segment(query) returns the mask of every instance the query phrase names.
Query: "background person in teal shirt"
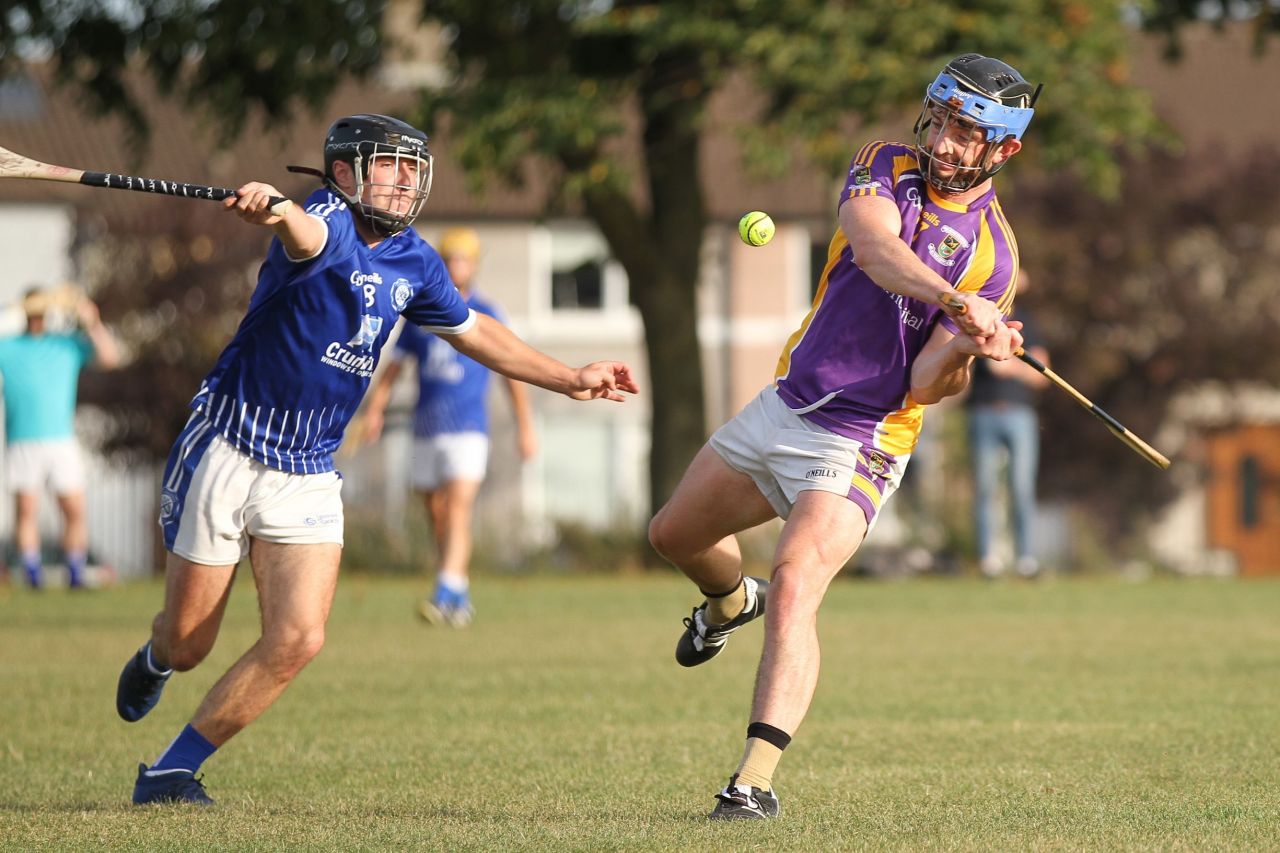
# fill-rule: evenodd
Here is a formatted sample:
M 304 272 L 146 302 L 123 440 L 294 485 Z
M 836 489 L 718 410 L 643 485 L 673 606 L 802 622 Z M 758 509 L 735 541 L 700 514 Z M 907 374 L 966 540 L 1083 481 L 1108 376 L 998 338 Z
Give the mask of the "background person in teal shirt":
M 114 368 L 119 360 L 114 338 L 101 321 L 96 304 L 78 292 L 69 299 L 80 328 L 70 333 L 46 331 L 46 317 L 55 298 L 40 289 L 31 289 L 22 300 L 27 326 L 25 334 L 0 339 L 0 374 L 3 378 L 6 440 L 5 468 L 8 487 L 15 495 L 14 541 L 28 582 L 34 589 L 43 586 L 38 523 L 39 498 L 46 485 L 54 491 L 64 520 L 62 544 L 72 588 L 83 587 L 87 547 L 83 464 L 74 432 L 74 419 L 79 371 L 92 356 L 101 368 Z

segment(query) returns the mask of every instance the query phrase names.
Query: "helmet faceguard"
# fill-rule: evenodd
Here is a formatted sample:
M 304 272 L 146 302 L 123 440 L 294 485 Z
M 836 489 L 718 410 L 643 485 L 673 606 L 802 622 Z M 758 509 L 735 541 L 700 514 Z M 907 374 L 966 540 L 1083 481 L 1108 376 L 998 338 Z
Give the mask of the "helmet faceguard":
M 420 213 L 430 193 L 433 173 L 433 159 L 428 150 L 426 135 L 410 125 L 388 116 L 367 114 L 340 118 L 330 129 L 325 142 L 325 181 L 380 236 L 391 236 L 408 228 Z M 332 166 L 340 160 L 351 166 L 355 182 L 354 192 L 348 194 L 336 182 Z M 369 199 L 365 200 L 365 190 L 369 190 Z
M 964 192 L 990 178 L 1004 165 L 992 162 L 1001 143 L 1011 138 L 1020 140 L 1034 113 L 1033 107 L 1041 87 L 1033 87 L 1013 68 L 1002 62 L 975 54 L 966 54 L 951 61 L 928 87 L 922 110 L 914 128 L 917 154 L 926 180 L 937 190 L 945 192 Z M 944 156 L 940 149 L 943 139 L 948 139 L 949 152 Z

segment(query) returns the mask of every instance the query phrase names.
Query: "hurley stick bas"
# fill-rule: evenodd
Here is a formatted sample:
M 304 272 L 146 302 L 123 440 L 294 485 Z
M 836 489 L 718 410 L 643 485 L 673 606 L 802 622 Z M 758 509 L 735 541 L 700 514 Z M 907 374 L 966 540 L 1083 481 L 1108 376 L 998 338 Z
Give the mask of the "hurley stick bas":
M 1080 405 L 1105 424 L 1112 433 L 1129 447 L 1152 464 L 1162 469 L 1168 469 L 1171 464 L 1170 460 L 1126 428 L 1119 421 L 1095 404 L 1057 374 L 1040 361 L 1019 348 L 1015 353 L 1018 358 L 1042 374 L 1058 387 L 1069 395 Z M 946 301 L 948 306 L 962 314 L 968 309 L 957 296 L 949 296 Z
M 96 187 L 128 190 L 188 198 L 218 201 L 237 196 L 237 190 L 183 182 L 76 169 L 64 166 L 42 163 L 0 147 L 0 178 L 13 178 L 73 183 Z M 270 211 L 276 215 L 284 215 L 292 205 L 292 201 L 286 198 L 271 196 Z

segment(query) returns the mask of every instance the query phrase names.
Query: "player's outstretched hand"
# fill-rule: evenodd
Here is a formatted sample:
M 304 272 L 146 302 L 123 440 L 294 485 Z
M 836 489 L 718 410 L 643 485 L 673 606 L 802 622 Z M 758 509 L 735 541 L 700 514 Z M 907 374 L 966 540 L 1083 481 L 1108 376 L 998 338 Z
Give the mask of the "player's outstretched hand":
M 279 190 L 268 184 L 257 182 L 250 182 L 237 189 L 237 195 L 223 200 L 224 209 L 234 210 L 241 219 L 252 224 L 272 225 L 282 220 L 283 216 L 273 213 L 271 209 L 271 198 L 283 196 Z
M 576 370 L 574 389 L 567 394 L 572 398 L 579 400 L 588 400 L 601 398 L 621 402 L 626 399 L 620 392 L 624 391 L 632 394 L 639 393 L 639 387 L 632 378 L 630 369 L 626 364 L 618 362 L 603 361 L 590 364 Z

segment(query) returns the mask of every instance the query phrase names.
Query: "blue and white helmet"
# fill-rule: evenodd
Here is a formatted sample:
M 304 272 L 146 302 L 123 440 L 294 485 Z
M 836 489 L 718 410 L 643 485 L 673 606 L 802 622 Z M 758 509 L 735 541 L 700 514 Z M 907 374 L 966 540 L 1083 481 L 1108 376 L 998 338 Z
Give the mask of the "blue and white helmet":
M 1010 138 L 1021 139 L 1034 115 L 1033 107 L 1041 87 L 1029 84 L 1018 71 L 1002 61 L 976 54 L 964 54 L 950 61 L 927 89 L 922 111 L 915 125 L 917 155 L 926 178 L 936 189 L 946 192 L 963 192 L 990 178 L 1004 163 L 992 164 L 990 159 L 1000 143 Z M 952 123 L 982 130 L 981 149 L 957 163 L 943 160 L 936 155 L 935 146 Z

